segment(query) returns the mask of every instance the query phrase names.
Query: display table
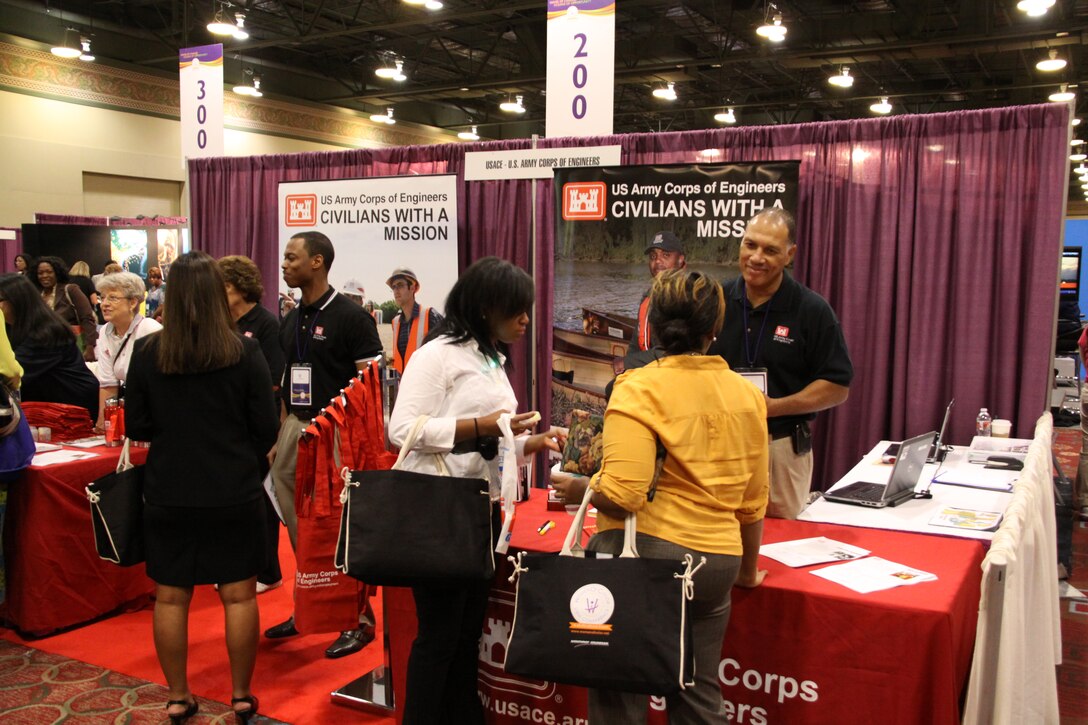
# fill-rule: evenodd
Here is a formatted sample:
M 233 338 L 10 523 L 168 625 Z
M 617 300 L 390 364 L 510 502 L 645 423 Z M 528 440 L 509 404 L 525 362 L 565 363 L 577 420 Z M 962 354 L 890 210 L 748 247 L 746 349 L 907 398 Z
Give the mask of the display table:
M 31 466 L 19 480 L 9 485 L 8 504 L 3 535 L 7 582 L 5 603 L 0 607 L 0 618 L 26 634 L 38 636 L 91 620 L 150 594 L 155 586 L 146 576 L 143 564 L 124 569 L 101 559 L 96 555 L 89 506 L 83 487 L 116 468 L 121 449 L 100 447 L 88 450 L 99 455 L 92 458 L 44 467 Z M 146 459 L 147 449 L 133 447 L 130 452 L 132 462 L 140 464 Z
M 872 554 L 937 574 L 939 580 L 863 596 L 808 573 L 761 557 L 759 566 L 770 571 L 764 584 L 754 590 L 733 590 L 733 608 L 719 670 L 722 691 L 735 723 L 833 723 L 878 721 L 884 724 L 959 723 L 959 701 L 970 663 L 979 601 L 981 542 L 768 518 L 763 539 L 767 543 L 821 535 L 871 550 Z M 585 689 L 507 675 L 501 668 L 513 616 L 514 594 L 505 565 L 496 580 L 481 642 L 479 686 L 490 723 L 573 722 L 585 717 Z M 510 549 L 557 552 L 571 520 L 569 513 L 546 510 L 544 490 L 533 489 L 531 501 L 520 504 Z M 385 621 L 390 633 L 392 670 L 398 717 L 404 700 L 406 663 L 416 626 L 410 590 L 386 588 Z M 651 698 L 651 722 L 664 722 L 664 702 Z M 537 528 L 548 519 L 558 524 L 544 536 L 537 535 Z
M 802 521 L 861 526 L 896 531 L 924 533 L 990 541 L 994 531 L 978 531 L 931 525 L 930 521 L 944 508 L 951 507 L 1003 513 L 1012 499 L 1012 491 L 930 483 L 939 470 L 946 472 L 964 467 L 968 470 L 983 477 L 990 473 L 996 482 L 1006 480 L 1009 474 L 1001 471 L 989 471 L 977 464 L 967 463 L 965 447 L 956 447 L 948 455 L 943 464 L 926 464 L 915 491 L 930 490 L 932 499 L 910 499 L 895 507 L 875 508 L 832 502 L 821 498 L 809 505 L 797 518 Z M 893 465 L 880 462 L 881 453 L 889 446 L 889 441 L 880 441 L 857 464 L 832 486 L 831 491 L 858 481 L 884 482 L 888 480 Z

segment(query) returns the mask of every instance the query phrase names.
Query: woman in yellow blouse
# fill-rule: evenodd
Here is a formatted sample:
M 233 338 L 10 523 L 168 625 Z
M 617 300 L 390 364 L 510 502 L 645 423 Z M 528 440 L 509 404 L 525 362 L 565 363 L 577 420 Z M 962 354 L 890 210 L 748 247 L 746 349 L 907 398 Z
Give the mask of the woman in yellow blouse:
M 2 309 L 0 309 L 0 375 L 8 381 L 13 389 L 18 389 L 23 372 L 22 368 L 16 359 L 7 334 L 6 324 Z
M 618 554 L 622 546 L 623 519 L 628 512 L 637 512 L 637 548 L 642 557 L 680 560 L 687 553 L 708 559 L 697 575 L 690 609 L 695 647 L 695 685 L 668 699 L 669 722 L 698 723 L 727 722 L 717 678 L 721 647 L 729 615 L 731 586 L 755 587 L 767 573 L 756 568 L 768 493 L 768 446 L 765 399 L 755 386 L 732 371 L 721 357 L 704 355 L 723 323 L 725 304 L 720 284 L 699 272 L 672 269 L 657 276 L 651 292 L 650 322 L 663 355 L 644 367 L 628 371 L 617 379 L 605 414 L 602 469 L 591 480 L 592 502 L 598 509 L 598 533 L 588 548 Z M 644 721 L 647 703 L 645 696 L 591 689 L 589 696 L 589 722 L 597 724 Z M 661 442 L 665 455 L 652 502 L 647 499 Z

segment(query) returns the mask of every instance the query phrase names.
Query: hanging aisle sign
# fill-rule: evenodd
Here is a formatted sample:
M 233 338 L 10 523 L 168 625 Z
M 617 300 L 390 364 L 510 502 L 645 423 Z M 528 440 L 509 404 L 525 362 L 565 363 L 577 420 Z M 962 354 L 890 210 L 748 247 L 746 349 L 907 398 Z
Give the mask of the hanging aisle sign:
M 546 106 L 546 137 L 612 135 L 613 129 L 615 30 L 615 0 L 548 0 L 548 24 Z
M 196 158 L 223 155 L 223 44 L 182 48 L 179 52 L 179 71 L 182 147 L 183 158 Z

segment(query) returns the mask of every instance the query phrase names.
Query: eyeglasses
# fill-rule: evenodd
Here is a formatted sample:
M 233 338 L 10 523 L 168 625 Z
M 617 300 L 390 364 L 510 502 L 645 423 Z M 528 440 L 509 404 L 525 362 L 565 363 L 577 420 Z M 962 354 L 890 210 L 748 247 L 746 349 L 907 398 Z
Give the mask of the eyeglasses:
M 108 303 L 112 305 L 119 304 L 128 300 L 129 298 L 121 296 L 113 295 L 107 295 L 102 298 L 102 303 Z

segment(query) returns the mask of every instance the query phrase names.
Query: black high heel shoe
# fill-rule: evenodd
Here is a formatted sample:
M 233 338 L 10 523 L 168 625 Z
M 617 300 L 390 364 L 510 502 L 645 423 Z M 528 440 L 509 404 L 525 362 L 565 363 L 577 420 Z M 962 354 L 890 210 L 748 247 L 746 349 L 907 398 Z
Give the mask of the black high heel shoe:
M 240 711 L 235 709 L 235 715 L 238 722 L 244 724 L 248 722 L 258 714 L 259 701 L 256 696 L 251 695 L 244 697 L 231 699 L 232 708 L 235 704 L 244 703 L 251 705 L 248 709 Z
M 184 712 L 177 714 L 167 713 L 172 725 L 184 725 L 185 722 L 196 715 L 199 709 L 198 702 L 194 699 L 190 700 L 169 700 L 166 705 L 167 710 L 172 706 L 178 706 L 183 705 L 187 708 Z

